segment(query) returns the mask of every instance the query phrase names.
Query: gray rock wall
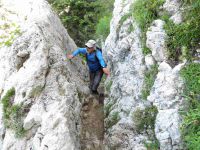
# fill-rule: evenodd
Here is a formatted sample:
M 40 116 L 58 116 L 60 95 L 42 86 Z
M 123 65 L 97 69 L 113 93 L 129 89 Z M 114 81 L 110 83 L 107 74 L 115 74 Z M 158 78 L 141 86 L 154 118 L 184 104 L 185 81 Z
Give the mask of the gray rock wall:
M 155 135 L 159 142 L 161 150 L 183 149 L 179 129 L 181 121 L 181 117 L 178 111 L 183 105 L 183 99 L 181 96 L 183 88 L 183 84 L 179 74 L 180 69 L 185 65 L 183 64 L 178 65 L 173 68 L 167 63 L 167 51 L 166 42 L 167 34 L 165 33 L 164 26 L 165 22 L 158 19 L 153 21 L 146 34 L 147 39 L 146 41 L 146 45 L 152 52 L 146 56 L 142 55 L 141 36 L 141 31 L 134 19 L 131 15 L 121 23 L 121 18 L 130 12 L 130 6 L 135 0 L 116 0 L 111 22 L 110 33 L 105 42 L 105 47 L 103 51 L 106 58 L 111 69 L 111 78 L 107 79 L 105 87 L 109 85 L 109 96 L 106 100 L 105 107 L 106 116 L 105 123 L 108 127 L 105 138 L 105 142 L 107 145 L 108 149 L 140 150 L 145 148 L 144 143 L 149 141 L 148 137 L 145 133 L 140 133 L 136 132 L 136 126 L 133 118 L 133 114 L 138 108 L 142 110 L 149 106 L 154 105 L 158 110 L 155 122 L 155 130 L 154 128 Z M 154 64 L 158 64 L 158 73 L 155 77 L 155 81 L 146 100 L 142 100 L 142 90 L 144 87 L 145 72 L 149 70 Z M 165 10 L 169 12 L 172 17 L 170 18 L 176 23 L 181 23 L 180 2 L 167 0 L 162 7 Z M 129 26 L 133 26 L 131 31 Z M 110 122 L 115 122 L 110 126 Z M 114 120 L 117 114 L 118 118 Z
M 75 150 L 80 149 L 80 142 L 79 138 L 81 121 L 80 123 L 80 110 L 81 104 L 79 100 L 78 93 L 82 92 L 87 94 L 88 88 L 83 84 L 83 80 L 85 77 L 85 68 L 79 59 L 71 61 L 67 60 L 64 51 L 66 49 L 68 53 L 76 48 L 74 41 L 70 38 L 57 16 L 50 8 L 46 1 L 42 0 L 22 0 L 18 1 L 12 0 L 1 0 L 1 25 L 10 24 L 10 26 L 5 30 L 1 30 L 1 33 L 6 34 L 5 31 L 16 30 L 11 28 L 19 28 L 20 33 L 15 35 L 10 46 L 3 45 L 0 49 L 0 93 L 2 98 L 10 88 L 14 87 L 16 89 L 13 105 L 22 103 L 29 107 L 29 111 L 23 115 L 23 126 L 27 133 L 21 138 L 16 138 L 13 130 L 4 127 L 2 115 L 2 107 L 1 105 L 0 126 L 0 149 L 5 150 L 11 150 L 15 149 L 19 150 L 32 149 L 42 150 L 46 149 L 53 150 Z
M 139 149 L 145 149 L 142 141 L 146 139 L 146 136 L 141 134 L 136 133 L 134 129 L 134 123 L 132 119 L 132 113 L 138 108 L 144 108 L 144 103 L 141 99 L 141 93 L 144 77 L 145 66 L 143 62 L 144 57 L 142 51 L 140 40 L 140 30 L 133 19 L 130 17 L 125 20 L 122 25 L 119 23 L 122 17 L 128 13 L 130 7 L 133 2 L 132 0 L 116 0 L 114 6 L 113 17 L 111 21 L 111 29 L 110 34 L 106 40 L 104 53 L 106 58 L 109 63 L 111 70 L 112 74 L 110 79 L 111 81 L 108 80 L 106 84 L 112 83 L 110 89 L 109 98 L 105 99 L 105 109 L 109 109 L 107 107 L 111 106 L 111 108 L 105 112 L 109 111 L 109 115 L 105 119 L 106 134 L 105 132 L 105 141 L 107 144 L 109 149 L 129 150 L 138 148 Z M 128 31 L 131 26 L 136 30 L 130 32 Z M 114 115 L 115 117 L 117 113 L 118 121 L 115 121 Z M 112 126 L 109 125 L 112 124 Z
M 27 133 L 21 138 L 16 138 L 14 129 L 5 128 L 4 124 L 2 103 L 0 106 L 0 149 L 6 150 L 19 149 L 33 149 L 42 150 L 46 149 L 59 150 L 76 150 L 80 149 L 81 119 L 80 121 L 81 105 L 81 99 L 86 100 L 89 93 L 88 89 L 85 83 L 86 75 L 86 68 L 78 58 L 71 61 L 65 59 L 65 49 L 68 53 L 76 49 L 76 45 L 69 36 L 58 18 L 52 11 L 46 1 L 42 0 L 1 0 L 0 5 L 0 34 L 4 36 L 0 38 L 0 95 L 2 99 L 6 93 L 10 88 L 14 87 L 16 91 L 14 96 L 13 105 L 21 103 L 28 107 L 28 111 L 24 114 L 22 124 Z M 183 84 L 178 72 L 185 64 L 179 64 L 173 68 L 168 64 L 166 52 L 167 50 L 165 43 L 167 36 L 163 28 L 164 22 L 161 20 L 154 20 L 146 33 L 147 38 L 146 42 L 146 46 L 151 50 L 151 54 L 144 56 L 142 52 L 141 35 L 141 31 L 134 19 L 131 15 L 122 22 L 121 19 L 130 12 L 130 7 L 135 0 L 116 0 L 111 23 L 110 33 L 106 41 L 103 52 L 111 72 L 111 77 L 106 80 L 107 91 L 109 96 L 105 100 L 105 104 L 104 108 L 105 112 L 105 149 L 124 150 L 141 150 L 146 149 L 144 143 L 149 141 L 148 137 L 145 131 L 139 133 L 136 129 L 137 122 L 134 122 L 133 114 L 139 109 L 143 110 L 147 107 L 154 105 L 158 110 L 155 122 L 155 135 L 159 142 L 161 150 L 169 150 L 182 149 L 182 143 L 179 128 L 181 121 L 181 117 L 178 112 L 183 105 L 183 99 L 181 96 Z M 158 73 L 147 100 L 142 99 L 142 92 L 145 82 L 145 72 L 149 70 L 154 64 L 158 64 Z M 177 1 L 166 0 L 163 8 L 169 12 L 172 20 L 176 23 L 181 23 L 180 3 Z

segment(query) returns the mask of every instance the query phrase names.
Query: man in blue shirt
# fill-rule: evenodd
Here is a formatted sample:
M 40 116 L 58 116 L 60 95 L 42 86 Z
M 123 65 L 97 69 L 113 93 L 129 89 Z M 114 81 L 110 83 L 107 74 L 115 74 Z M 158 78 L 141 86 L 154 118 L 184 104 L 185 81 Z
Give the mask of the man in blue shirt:
M 90 84 L 89 86 L 92 93 L 93 94 L 98 94 L 97 89 L 101 80 L 104 72 L 108 77 L 110 74 L 110 72 L 103 58 L 102 53 L 100 49 L 96 47 L 96 42 L 94 40 L 90 40 L 85 44 L 86 48 L 80 48 L 74 51 L 72 54 L 66 56 L 70 59 L 71 59 L 78 55 L 78 54 L 82 54 L 86 56 L 87 66 L 88 64 L 89 70 L 90 80 Z

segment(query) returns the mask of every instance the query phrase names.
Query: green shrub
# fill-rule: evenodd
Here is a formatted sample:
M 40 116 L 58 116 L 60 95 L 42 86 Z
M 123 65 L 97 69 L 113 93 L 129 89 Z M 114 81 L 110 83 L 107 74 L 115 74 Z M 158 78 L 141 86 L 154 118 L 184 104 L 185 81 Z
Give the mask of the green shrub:
M 13 101 L 15 94 L 15 89 L 13 88 L 9 90 L 8 90 L 6 94 L 2 99 L 3 109 L 3 116 L 4 124 L 6 128 L 9 128 L 15 131 L 15 134 L 17 138 L 18 138 L 22 137 L 25 133 L 25 131 L 23 127 L 23 121 L 22 119 L 24 115 L 24 107 L 21 105 L 23 104 L 13 105 Z
M 75 41 L 78 46 L 84 45 L 87 40 L 93 38 L 95 39 L 101 37 L 105 38 L 108 35 L 109 31 L 110 20 L 112 15 L 113 6 L 114 0 L 98 0 L 94 1 L 88 0 L 78 0 L 80 1 L 72 0 L 48 0 L 49 2 L 59 15 L 60 18 L 62 22 L 67 29 L 70 35 Z
M 113 125 L 117 124 L 117 123 L 120 119 L 119 112 L 115 112 L 113 113 L 112 113 L 111 117 L 108 121 L 106 125 L 106 129 L 108 129 L 112 127 Z
M 149 150 L 155 150 L 159 149 L 159 143 L 157 139 L 156 138 L 154 130 L 155 126 L 155 122 L 158 111 L 156 107 L 157 106 L 149 106 L 151 107 L 146 107 L 144 110 L 138 109 L 135 111 L 133 113 L 132 118 L 133 116 L 133 121 L 135 124 L 135 128 L 138 133 L 145 132 L 148 136 L 148 137 L 151 142 L 148 142 L 148 143 L 144 141 L 144 143 L 145 147 Z
M 132 12 L 130 12 L 121 17 L 120 22 L 119 20 L 119 24 L 117 28 L 116 32 L 119 33 L 119 31 L 124 21 L 125 21 L 130 17 L 132 16 Z M 130 33 L 135 29 L 133 25 L 131 24 L 128 29 L 128 33 Z
M 151 141 L 147 143 L 148 142 L 144 142 L 144 144 L 147 149 L 148 150 L 159 150 L 159 145 L 160 147 L 159 142 L 156 138 L 154 141 Z
M 150 106 L 152 107 L 146 107 L 144 110 L 138 109 L 133 113 L 133 120 L 135 124 L 136 130 L 137 132 L 141 132 L 149 129 L 154 130 L 155 126 L 154 127 L 156 117 L 158 112 L 157 108 L 154 106 Z
M 168 20 L 164 26 L 166 32 L 168 36 L 166 43 L 168 50 L 168 59 L 173 61 L 177 61 L 185 59 L 190 60 L 192 55 L 191 52 L 190 53 L 188 49 L 190 46 L 190 38 L 192 38 L 192 36 L 188 33 L 186 32 L 189 32 L 190 26 L 189 26 L 186 24 L 185 23 L 176 25 L 170 20 Z
M 125 21 L 130 17 L 132 16 L 132 13 L 130 12 L 121 17 L 120 21 L 119 22 L 120 27 L 123 23 Z
M 181 127 L 182 135 L 184 141 L 188 149 L 197 150 L 199 150 L 200 148 L 200 92 L 199 94 L 200 88 L 200 64 L 196 63 L 192 63 L 188 65 L 181 70 L 181 75 L 184 79 L 185 83 L 185 86 L 184 95 L 187 101 L 188 105 L 187 104 L 188 110 L 182 113 L 183 115 L 183 122 Z
M 141 40 L 142 42 L 143 52 L 145 55 L 151 52 L 146 46 L 146 33 L 148 28 L 153 21 L 153 20 L 157 19 L 159 15 L 158 14 L 160 6 L 164 3 L 164 0 L 136 0 L 133 4 L 131 9 L 134 20 L 135 19 L 142 31 L 142 35 Z
M 113 107 L 114 103 L 109 102 L 111 103 L 106 104 L 104 108 L 104 118 L 107 118 L 112 110 L 112 105 Z
M 105 86 L 107 92 L 110 92 L 112 84 L 113 84 L 113 81 L 111 80 L 107 82 Z
M 69 34 L 75 41 L 78 46 L 80 46 L 84 45 L 87 40 L 93 38 L 95 33 L 95 29 L 98 19 L 99 12 L 100 10 L 100 6 L 97 2 L 88 0 L 77 0 L 79 1 L 73 0 L 48 0 L 49 2 L 58 14 L 63 24 L 67 29 Z
M 184 117 L 184 120 L 182 124 L 181 128 L 183 139 L 188 149 L 195 150 L 199 150 L 200 148 L 200 104 L 198 104 L 195 109 L 190 109 Z
M 189 96 L 194 95 L 192 96 L 196 95 L 196 97 L 198 97 L 200 89 L 200 64 L 198 63 L 191 63 L 181 70 L 181 75 L 184 79 L 186 84 L 185 89 L 185 94 Z
M 198 0 L 183 0 L 182 3 L 184 8 L 183 13 L 183 23 L 179 24 L 175 24 L 170 20 L 169 19 L 168 15 L 165 14 L 165 16 L 161 18 L 164 19 L 166 23 L 164 27 L 168 36 L 167 44 L 168 50 L 168 59 L 175 61 L 179 61 L 183 59 L 192 60 L 192 56 L 195 54 L 195 50 L 200 47 L 199 44 L 200 30 L 199 25 L 200 27 L 200 20 L 199 15 L 200 5 L 200 1 Z
M 153 65 L 151 69 L 146 71 L 144 79 L 144 86 L 142 90 L 142 97 L 145 101 L 150 94 L 150 91 L 154 83 L 156 76 L 158 72 L 158 65 Z
M 9 90 L 8 90 L 6 94 L 2 99 L 1 101 L 3 105 L 3 116 L 5 119 L 9 119 L 11 113 L 9 108 L 11 108 L 13 101 L 12 103 L 11 99 L 15 94 L 15 89 L 13 88 Z
M 104 0 L 97 0 L 96 4 L 97 2 L 101 7 L 100 6 L 99 14 L 99 20 L 96 26 L 96 32 L 95 36 L 97 36 L 97 37 L 102 39 L 105 40 L 108 35 L 110 31 L 110 20 L 111 22 L 113 8 L 114 0 L 108 0 L 110 1 Z
M 110 31 L 110 21 L 112 17 L 110 14 L 109 16 L 105 16 L 101 18 L 100 19 L 97 25 L 96 30 L 96 34 L 98 37 L 102 37 L 103 39 L 107 39 L 106 38 L 108 35 Z
M 7 128 L 10 128 L 14 130 L 15 132 L 16 137 L 19 138 L 24 136 L 25 132 L 25 131 L 23 127 L 23 122 L 22 118 L 24 114 L 23 114 L 24 112 L 22 104 L 18 104 L 20 105 L 14 105 L 11 107 L 11 111 L 10 118 L 9 120 L 6 120 L 6 124 L 5 124 Z

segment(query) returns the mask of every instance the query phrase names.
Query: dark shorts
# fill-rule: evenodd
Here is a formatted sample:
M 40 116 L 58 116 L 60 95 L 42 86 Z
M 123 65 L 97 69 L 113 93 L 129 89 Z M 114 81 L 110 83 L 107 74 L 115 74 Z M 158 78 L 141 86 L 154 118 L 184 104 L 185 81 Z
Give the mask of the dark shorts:
M 103 70 L 101 69 L 95 72 L 89 72 L 90 78 L 90 85 L 89 86 L 92 91 L 97 91 L 97 89 L 101 80 L 101 79 L 103 75 Z

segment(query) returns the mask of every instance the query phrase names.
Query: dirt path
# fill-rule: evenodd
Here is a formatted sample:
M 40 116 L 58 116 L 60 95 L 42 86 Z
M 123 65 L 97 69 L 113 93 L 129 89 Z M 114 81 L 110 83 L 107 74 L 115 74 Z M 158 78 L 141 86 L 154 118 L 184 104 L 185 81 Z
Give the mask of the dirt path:
M 82 106 L 82 110 L 81 116 L 82 120 L 81 137 L 81 150 L 103 150 L 103 146 L 104 130 L 104 120 L 103 101 L 104 97 L 103 95 L 99 96 L 94 96 L 90 95 L 85 101 Z

